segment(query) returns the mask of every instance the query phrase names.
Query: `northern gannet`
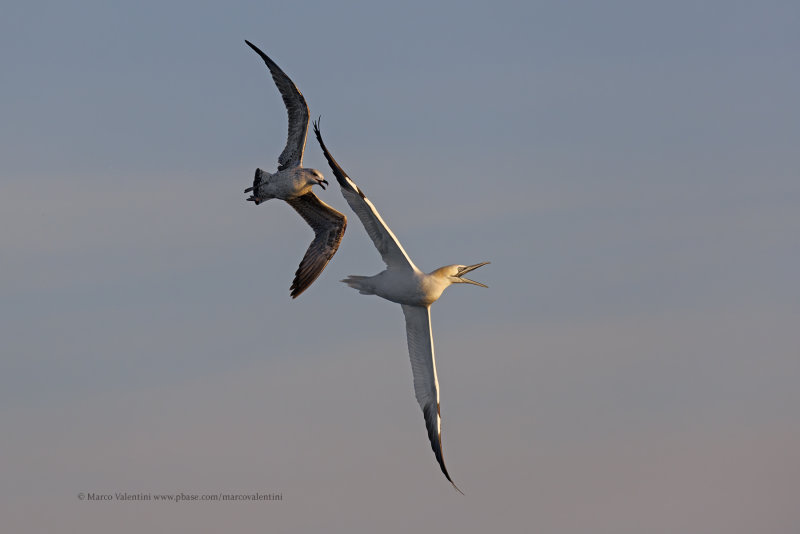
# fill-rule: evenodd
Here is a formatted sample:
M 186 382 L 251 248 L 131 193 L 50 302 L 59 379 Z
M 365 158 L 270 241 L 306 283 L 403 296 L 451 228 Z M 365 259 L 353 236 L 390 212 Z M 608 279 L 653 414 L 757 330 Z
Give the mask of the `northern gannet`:
M 471 265 L 447 265 L 427 274 L 419 270 L 409 257 L 392 231 L 384 221 L 375 207 L 362 191 L 348 176 L 328 151 L 321 137 L 318 123 L 314 121 L 315 135 L 340 186 L 344 198 L 359 218 L 388 268 L 372 277 L 352 275 L 341 281 L 363 294 L 374 295 L 401 304 L 405 317 L 408 349 L 411 362 L 415 395 L 423 413 L 432 449 L 444 475 L 457 491 L 462 492 L 453 482 L 445 466 L 442 449 L 439 391 L 430 318 L 430 307 L 452 283 L 466 283 L 484 287 L 488 286 L 464 277 L 465 274 L 489 263 L 485 262 Z
M 306 252 L 296 272 L 290 291 L 291 297 L 295 298 L 308 288 L 319 276 L 338 248 L 346 227 L 346 216 L 320 200 L 312 191 L 312 186 L 318 184 L 324 189 L 328 183 L 319 170 L 301 167 L 308 132 L 309 110 L 304 97 L 291 80 L 275 63 L 256 46 L 246 40 L 244 41 L 264 60 L 282 97 L 288 113 L 288 134 L 287 143 L 278 160 L 278 171 L 271 174 L 257 167 L 252 187 L 246 188 L 245 193 L 253 192 L 248 199 L 257 205 L 272 198 L 282 199 L 298 212 L 315 232 L 315 237 Z

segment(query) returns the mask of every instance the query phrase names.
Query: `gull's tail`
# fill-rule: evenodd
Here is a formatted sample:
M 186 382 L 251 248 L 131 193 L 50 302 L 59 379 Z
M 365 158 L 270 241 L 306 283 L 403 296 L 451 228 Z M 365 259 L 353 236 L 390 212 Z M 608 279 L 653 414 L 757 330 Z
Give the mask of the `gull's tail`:
M 258 168 L 257 168 L 255 172 L 253 183 L 252 187 L 247 188 L 244 192 L 247 193 L 252 191 L 254 193 L 246 200 L 253 201 L 257 205 L 264 200 L 268 200 L 258 196 L 258 189 L 261 184 L 266 182 L 270 178 L 271 174 Z

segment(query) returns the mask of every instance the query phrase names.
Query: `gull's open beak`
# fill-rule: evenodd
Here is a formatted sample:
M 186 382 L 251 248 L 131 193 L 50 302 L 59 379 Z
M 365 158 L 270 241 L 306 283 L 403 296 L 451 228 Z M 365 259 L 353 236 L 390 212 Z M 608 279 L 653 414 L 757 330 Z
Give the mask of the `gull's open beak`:
M 324 179 L 319 182 L 318 182 L 321 188 L 322 186 L 323 190 L 325 190 L 327 185 L 329 185 L 328 181 Z
M 464 278 L 463 275 L 485 265 L 489 264 L 491 262 L 484 262 L 468 266 L 461 269 L 456 275 L 462 282 L 471 284 L 486 288 L 489 287 L 485 285 L 467 278 Z

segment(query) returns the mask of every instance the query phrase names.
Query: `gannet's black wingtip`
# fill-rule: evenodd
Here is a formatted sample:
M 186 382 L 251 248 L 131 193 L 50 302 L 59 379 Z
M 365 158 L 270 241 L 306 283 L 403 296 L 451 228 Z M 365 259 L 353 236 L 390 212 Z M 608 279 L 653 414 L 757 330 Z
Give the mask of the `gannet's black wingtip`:
M 430 404 L 423 408 L 423 414 L 428 432 L 429 440 L 437 462 L 442 472 L 447 479 L 460 494 L 465 495 L 456 485 L 450 476 L 444 461 L 443 452 L 442 437 L 439 428 L 438 422 L 440 418 L 438 401 L 434 410 L 434 405 Z
M 329 152 L 322 138 L 319 123 L 321 116 L 313 123 L 315 135 L 327 161 L 334 175 L 342 188 L 348 189 L 357 193 L 363 198 L 365 198 L 364 194 L 361 191 L 349 178 L 347 174 Z

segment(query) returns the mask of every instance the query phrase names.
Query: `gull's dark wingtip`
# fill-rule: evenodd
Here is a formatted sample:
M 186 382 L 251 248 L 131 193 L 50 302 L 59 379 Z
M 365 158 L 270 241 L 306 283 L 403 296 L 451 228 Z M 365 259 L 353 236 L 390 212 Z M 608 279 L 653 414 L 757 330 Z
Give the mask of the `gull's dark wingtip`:
M 249 41 L 250 40 L 245 39 L 245 43 L 259 55 L 265 62 L 271 71 L 278 66 L 261 50 L 255 45 Z
M 259 55 L 263 55 L 263 52 L 255 45 L 251 42 L 249 40 L 245 39 L 245 43 L 252 49 L 258 53 Z
M 293 300 L 295 299 L 307 289 L 310 285 L 302 288 L 297 285 L 296 284 L 296 280 L 290 288 L 290 296 Z
M 308 273 L 303 273 L 302 264 L 295 273 L 295 277 L 290 288 L 290 295 L 292 299 L 295 299 L 311 286 L 311 285 L 321 273 L 321 271 L 314 276 L 309 276 Z

